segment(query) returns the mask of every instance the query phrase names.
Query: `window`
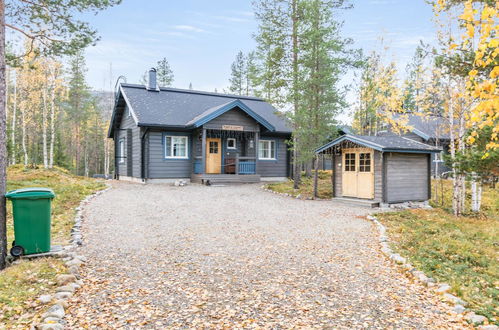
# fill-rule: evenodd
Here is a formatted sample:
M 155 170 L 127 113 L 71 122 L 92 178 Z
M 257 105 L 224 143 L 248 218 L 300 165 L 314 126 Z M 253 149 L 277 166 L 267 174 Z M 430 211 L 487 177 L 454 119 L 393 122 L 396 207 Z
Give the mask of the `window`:
M 359 156 L 359 171 L 362 172 L 371 172 L 371 153 L 360 153 Z
M 165 136 L 165 158 L 171 158 L 188 159 L 188 136 Z
M 119 142 L 119 163 L 121 164 L 125 163 L 125 141 L 124 139 L 120 139 Z
M 236 139 L 234 138 L 228 138 L 227 141 L 227 149 L 236 149 Z
M 209 144 L 209 153 L 212 154 L 218 154 L 218 141 L 210 141 Z
M 260 140 L 259 143 L 259 150 L 258 155 L 259 153 L 259 159 L 275 160 L 276 158 L 276 150 L 275 141 L 273 140 Z
M 345 167 L 344 171 L 355 171 L 355 166 L 356 154 L 354 153 L 345 153 Z

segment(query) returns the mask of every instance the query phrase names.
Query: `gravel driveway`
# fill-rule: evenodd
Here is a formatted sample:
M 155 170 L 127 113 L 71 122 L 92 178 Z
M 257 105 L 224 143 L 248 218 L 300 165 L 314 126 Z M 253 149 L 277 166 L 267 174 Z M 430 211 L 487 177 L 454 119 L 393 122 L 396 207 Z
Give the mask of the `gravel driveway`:
M 165 185 L 145 185 L 115 182 L 113 189 L 93 200 L 84 211 L 85 219 L 83 231 L 85 244 L 80 251 L 89 259 L 83 270 L 85 285 L 72 299 L 66 318 L 69 327 L 113 328 L 218 327 L 245 327 L 286 328 L 292 327 L 379 328 L 424 328 L 461 327 L 447 312 L 447 307 L 436 301 L 435 297 L 407 279 L 380 254 L 373 225 L 362 218 L 370 210 L 323 201 L 302 201 L 265 192 L 257 185 L 210 187 L 195 185 L 176 187 Z

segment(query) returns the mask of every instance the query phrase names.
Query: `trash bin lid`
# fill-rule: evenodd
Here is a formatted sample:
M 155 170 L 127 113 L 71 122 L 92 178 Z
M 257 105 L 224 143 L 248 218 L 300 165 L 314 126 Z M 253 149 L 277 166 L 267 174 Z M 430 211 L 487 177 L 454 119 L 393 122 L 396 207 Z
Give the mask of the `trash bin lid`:
M 26 188 L 14 190 L 10 191 L 6 193 L 5 197 L 9 199 L 16 199 L 31 198 L 29 199 L 38 198 L 54 198 L 55 194 L 52 189 L 39 187 L 34 187 L 36 188 Z

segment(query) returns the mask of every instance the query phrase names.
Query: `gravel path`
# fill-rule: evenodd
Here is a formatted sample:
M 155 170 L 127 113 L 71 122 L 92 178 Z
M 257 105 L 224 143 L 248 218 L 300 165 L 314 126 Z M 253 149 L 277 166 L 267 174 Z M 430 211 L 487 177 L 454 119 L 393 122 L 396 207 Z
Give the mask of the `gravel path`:
M 85 219 L 83 231 L 85 243 L 81 251 L 89 260 L 83 270 L 85 284 L 71 301 L 66 319 L 70 328 L 103 328 L 228 327 L 245 327 L 286 328 L 292 327 L 343 328 L 422 328 L 463 327 L 448 312 L 448 307 L 436 301 L 435 297 L 405 277 L 381 255 L 372 224 L 362 218 L 369 210 L 323 201 L 302 201 L 265 192 L 257 185 L 228 186 L 224 187 L 149 185 L 113 183 L 115 188 L 93 200 L 84 211 Z

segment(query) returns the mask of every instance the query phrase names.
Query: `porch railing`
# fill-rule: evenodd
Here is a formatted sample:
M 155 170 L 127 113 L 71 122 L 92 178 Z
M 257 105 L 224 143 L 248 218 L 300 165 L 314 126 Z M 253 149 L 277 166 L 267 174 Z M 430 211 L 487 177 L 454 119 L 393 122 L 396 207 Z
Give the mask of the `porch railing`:
M 255 174 L 255 161 L 247 161 L 241 160 L 239 163 L 239 174 Z
M 251 174 L 256 174 L 256 162 L 254 157 L 236 157 L 235 162 L 236 167 L 238 170 L 236 174 L 242 174 L 240 175 Z M 202 165 L 202 159 L 198 159 L 200 158 L 194 160 L 193 164 L 193 168 L 194 174 L 202 174 L 203 170 Z

